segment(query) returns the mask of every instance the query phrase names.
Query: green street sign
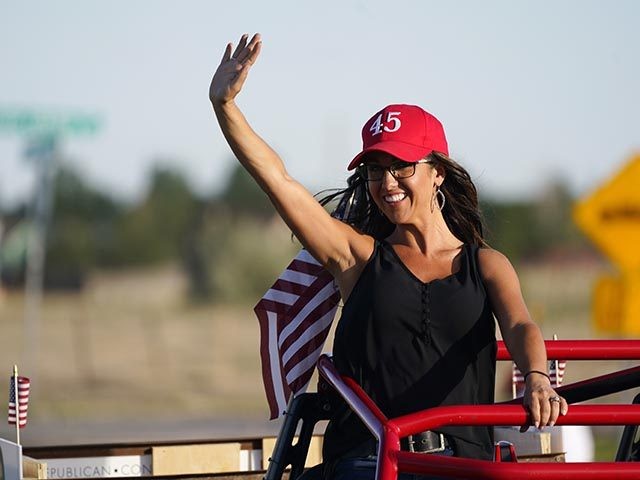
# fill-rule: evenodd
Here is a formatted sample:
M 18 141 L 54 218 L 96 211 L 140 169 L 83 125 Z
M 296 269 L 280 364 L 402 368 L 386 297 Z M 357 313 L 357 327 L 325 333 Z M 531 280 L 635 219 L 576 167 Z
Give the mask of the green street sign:
M 8 132 L 26 135 L 39 135 L 44 134 L 59 135 L 82 136 L 93 135 L 97 133 L 101 126 L 101 120 L 99 116 L 85 113 L 43 112 L 25 108 L 0 108 L 0 132 Z

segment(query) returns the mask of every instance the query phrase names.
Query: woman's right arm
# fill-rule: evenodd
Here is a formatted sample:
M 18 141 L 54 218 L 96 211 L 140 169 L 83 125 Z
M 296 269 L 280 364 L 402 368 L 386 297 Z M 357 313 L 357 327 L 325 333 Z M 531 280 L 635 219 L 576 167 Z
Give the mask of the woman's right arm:
M 320 262 L 340 281 L 342 276 L 351 277 L 350 273 L 368 259 L 373 249 L 373 239 L 338 220 L 332 218 L 308 191 L 299 183 L 289 176 L 283 162 L 275 151 L 255 133 L 236 104 L 235 99 L 246 79 L 250 68 L 259 56 L 261 45 L 261 37 L 257 34 L 248 42 L 245 34 L 234 51 L 231 44 L 227 45 L 221 62 L 212 80 L 209 93 L 213 108 L 223 133 L 232 150 L 239 161 L 266 193 L 283 219 L 292 230 L 294 234 L 316 259 Z

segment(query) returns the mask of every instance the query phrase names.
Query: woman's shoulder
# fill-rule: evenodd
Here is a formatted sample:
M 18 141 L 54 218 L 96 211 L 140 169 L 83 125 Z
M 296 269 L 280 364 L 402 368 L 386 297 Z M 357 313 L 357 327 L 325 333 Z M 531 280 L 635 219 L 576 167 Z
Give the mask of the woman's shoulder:
M 508 261 L 508 258 L 501 252 L 493 248 L 486 246 L 478 246 L 478 258 L 482 258 L 489 262 L 495 261 L 499 261 L 502 259 Z
M 510 273 L 514 271 L 513 267 L 507 256 L 499 251 L 489 247 L 482 246 L 477 249 L 477 259 L 481 275 L 485 281 L 494 279 L 502 275 Z

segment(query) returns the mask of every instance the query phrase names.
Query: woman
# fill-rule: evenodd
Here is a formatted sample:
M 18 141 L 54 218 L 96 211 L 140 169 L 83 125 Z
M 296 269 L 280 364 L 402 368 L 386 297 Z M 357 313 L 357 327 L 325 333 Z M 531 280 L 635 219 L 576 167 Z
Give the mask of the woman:
M 345 303 L 334 341 L 334 360 L 338 371 L 355 379 L 390 418 L 436 405 L 493 403 L 495 368 L 495 316 L 508 349 L 522 372 L 526 372 L 524 403 L 536 428 L 551 426 L 568 408 L 566 401 L 555 394 L 546 373 L 547 359 L 541 332 L 531 320 L 520 291 L 518 277 L 507 258 L 484 244 L 475 188 L 466 171 L 448 157 L 448 148 L 441 122 L 417 106 L 392 104 L 373 115 L 363 128 L 363 150 L 347 166 L 358 171 L 348 179 L 348 188 L 324 200 L 338 199 L 337 215 L 331 216 L 311 194 L 289 176 L 281 159 L 251 128 L 234 102 L 261 50 L 261 40 L 258 33 L 249 41 L 245 34 L 235 49 L 229 43 L 210 86 L 210 98 L 221 129 L 236 157 L 269 196 L 276 209 L 308 251 L 333 274 Z M 332 418 L 325 435 L 325 474 L 334 478 L 373 478 L 375 447 L 366 429 L 345 407 Z M 491 459 L 492 441 L 490 428 L 456 427 L 428 433 L 403 441 L 403 449 Z

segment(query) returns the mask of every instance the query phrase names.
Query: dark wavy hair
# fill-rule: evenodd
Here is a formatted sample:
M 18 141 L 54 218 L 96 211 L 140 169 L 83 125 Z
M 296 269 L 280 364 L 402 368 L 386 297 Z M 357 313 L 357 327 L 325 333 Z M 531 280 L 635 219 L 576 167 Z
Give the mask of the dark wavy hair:
M 473 245 L 486 246 L 483 231 L 483 221 L 479 206 L 476 187 L 467 171 L 450 157 L 438 152 L 434 152 L 426 158 L 433 167 L 441 167 L 445 173 L 445 178 L 440 188 L 446 199 L 442 213 L 447 226 L 455 236 L 464 242 Z M 324 207 L 337 202 L 332 215 L 379 240 L 386 238 L 392 233 L 395 227 L 378 208 L 369 193 L 366 181 L 356 172 L 348 178 L 346 188 L 320 192 L 321 197 L 319 201 Z

